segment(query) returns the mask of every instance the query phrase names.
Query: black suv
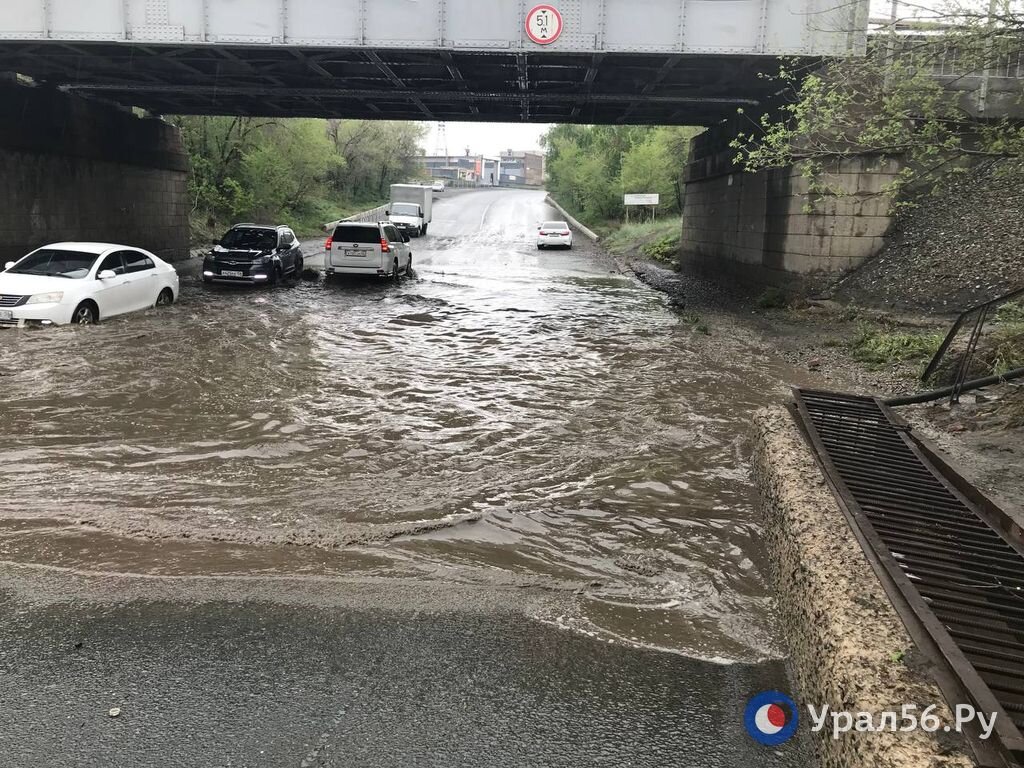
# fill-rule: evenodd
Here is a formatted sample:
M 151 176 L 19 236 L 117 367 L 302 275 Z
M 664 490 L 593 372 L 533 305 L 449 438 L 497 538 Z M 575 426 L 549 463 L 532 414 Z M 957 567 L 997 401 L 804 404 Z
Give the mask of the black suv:
M 299 278 L 303 269 L 303 256 L 297 239 L 293 231 L 285 226 L 264 226 L 253 224 L 236 224 L 218 241 L 213 241 L 214 249 L 204 258 L 203 279 L 205 283 L 218 282 L 260 284 L 273 284 L 288 276 Z

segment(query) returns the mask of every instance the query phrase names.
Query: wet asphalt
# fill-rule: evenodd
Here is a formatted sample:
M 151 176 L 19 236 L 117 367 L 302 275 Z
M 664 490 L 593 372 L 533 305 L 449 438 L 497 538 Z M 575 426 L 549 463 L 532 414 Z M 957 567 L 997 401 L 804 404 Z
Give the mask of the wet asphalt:
M 338 602 L 335 588 L 296 587 L 290 595 L 278 585 L 186 586 L 144 585 L 141 595 L 126 580 L 78 579 L 70 587 L 65 576 L 6 572 L 0 608 L 5 618 L 0 630 L 0 764 L 7 766 L 199 767 L 424 766 L 796 766 L 806 764 L 795 742 L 774 750 L 756 744 L 742 729 L 742 705 L 752 693 L 779 685 L 783 672 L 779 665 L 720 665 L 598 641 L 526 617 L 518 610 L 454 591 L 441 599 L 417 589 L 359 588 Z

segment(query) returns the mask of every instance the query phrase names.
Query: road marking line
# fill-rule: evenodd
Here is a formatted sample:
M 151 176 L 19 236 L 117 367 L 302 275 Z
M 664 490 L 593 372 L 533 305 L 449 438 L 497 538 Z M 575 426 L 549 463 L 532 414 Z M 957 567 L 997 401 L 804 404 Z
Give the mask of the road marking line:
M 484 211 L 481 217 L 480 225 L 480 229 L 483 229 L 485 222 L 486 217 L 494 203 L 492 200 L 487 206 Z

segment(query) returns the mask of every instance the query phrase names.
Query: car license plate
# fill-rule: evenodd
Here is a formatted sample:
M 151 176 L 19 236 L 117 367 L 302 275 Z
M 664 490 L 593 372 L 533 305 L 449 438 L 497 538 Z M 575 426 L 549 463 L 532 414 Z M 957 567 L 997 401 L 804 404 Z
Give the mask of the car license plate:
M 346 257 L 363 257 L 363 251 L 359 250 L 346 249 L 344 253 Z
M 548 236 L 551 237 L 559 237 L 561 236 L 557 233 L 548 233 Z
M 9 320 L 13 319 L 13 312 L 10 310 L 0 310 L 0 320 Z
M 232 277 L 239 277 L 237 278 L 243 277 L 243 272 L 239 271 L 223 270 L 222 273 L 223 276 Z

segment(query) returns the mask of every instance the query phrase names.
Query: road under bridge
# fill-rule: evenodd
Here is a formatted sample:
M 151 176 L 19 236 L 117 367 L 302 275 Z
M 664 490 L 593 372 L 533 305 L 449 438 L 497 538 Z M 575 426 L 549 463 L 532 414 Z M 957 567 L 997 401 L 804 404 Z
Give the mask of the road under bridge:
M 382 119 L 709 125 L 716 128 L 694 145 L 686 180 L 684 256 L 695 264 L 732 265 L 745 276 L 839 271 L 854 266 L 878 250 L 891 221 L 883 189 L 899 170 L 890 161 L 853 159 L 840 169 L 853 196 L 849 207 L 807 213 L 806 181 L 797 168 L 752 175 L 735 172 L 730 141 L 739 106 L 750 116 L 773 100 L 777 84 L 764 77 L 784 55 L 807 63 L 866 51 L 868 0 L 553 0 L 545 5 L 528 0 L 99 0 L 20 0 L 0 5 L 0 71 L 27 75 L 44 88 L 5 88 L 0 97 L 9 117 L 0 121 L 0 223 L 9 256 L 66 233 L 129 240 L 170 258 L 187 253 L 186 161 L 169 124 L 128 119 L 114 105 L 146 108 L 150 113 Z

